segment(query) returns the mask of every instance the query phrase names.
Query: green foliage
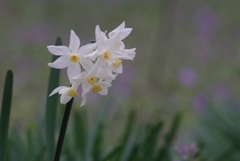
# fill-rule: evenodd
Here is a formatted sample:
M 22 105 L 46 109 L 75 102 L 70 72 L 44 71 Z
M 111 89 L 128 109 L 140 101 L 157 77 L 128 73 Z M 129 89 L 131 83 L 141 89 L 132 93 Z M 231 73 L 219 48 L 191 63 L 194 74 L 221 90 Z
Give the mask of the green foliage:
M 203 116 L 201 120 L 201 131 L 199 137 L 200 153 L 200 157 L 205 161 L 238 161 L 240 157 L 240 131 L 239 127 L 240 121 L 240 115 L 239 102 L 231 101 L 233 102 L 228 102 L 222 106 L 213 106 L 206 111 Z
M 60 72 L 58 69 L 51 68 L 50 71 L 50 75 L 49 79 L 47 95 L 46 102 L 45 129 L 45 135 L 48 160 L 50 161 L 53 160 L 54 153 L 55 149 L 55 132 L 56 118 L 58 102 L 59 102 L 58 95 L 56 95 L 49 97 L 49 95 L 53 90 L 59 86 L 59 82 Z M 60 37 L 58 38 L 57 39 L 55 45 L 62 45 L 62 42 Z M 52 62 L 57 59 L 57 56 L 53 55 Z
M 156 159 L 155 159 L 156 161 L 159 160 L 167 160 L 167 159 L 169 156 L 168 152 L 170 147 L 171 147 L 171 144 L 174 137 L 177 131 L 178 125 L 179 127 L 180 119 L 180 115 L 176 115 L 174 119 L 170 129 L 168 133 L 165 138 L 165 143 L 162 149 L 160 149 L 160 150 Z
M 22 161 L 27 160 L 36 161 L 45 160 L 46 147 L 44 143 L 44 138 L 42 134 L 42 129 L 44 128 L 33 124 L 26 129 L 26 132 L 24 136 L 24 137 L 20 135 L 17 129 L 15 127 L 11 132 L 11 139 L 10 137 L 11 144 L 8 154 L 9 161 L 15 161 L 17 160 Z
M 67 133 L 61 156 L 61 161 L 73 160 L 76 161 L 142 161 L 150 160 L 163 161 L 171 161 L 170 150 L 171 144 L 176 133 L 178 122 L 179 124 L 179 114 L 174 119 L 172 125 L 168 127 L 165 136 L 163 133 L 164 126 L 162 120 L 153 124 L 139 125 L 136 131 L 133 130 L 136 125 L 136 114 L 133 110 L 129 115 L 124 128 L 121 132 L 122 135 L 116 144 L 109 147 L 103 143 L 106 141 L 102 134 L 105 134 L 106 127 L 103 119 L 107 117 L 106 111 L 107 107 L 102 107 L 95 118 L 97 118 L 94 123 L 94 127 L 89 131 L 87 127 L 88 123 L 84 110 L 75 111 L 72 118 L 73 124 L 70 124 L 71 128 L 69 128 L 71 131 Z M 20 136 L 18 132 L 13 132 L 11 139 L 11 145 L 9 149 L 9 161 L 14 161 L 17 159 L 18 161 L 33 160 L 46 160 L 47 153 L 46 152 L 46 147 L 44 143 L 44 136 L 41 131 L 41 124 L 37 127 L 33 125 L 27 128 L 27 132 L 24 136 Z M 167 140 L 163 139 L 167 137 Z
M 108 107 L 103 107 L 96 118 L 94 129 L 91 129 L 89 132 L 86 128 L 87 120 L 84 113 L 80 110 L 75 113 L 73 118 L 74 122 L 73 126 L 73 133 L 70 135 L 68 135 L 68 140 L 64 146 L 63 157 L 63 161 L 68 160 L 91 161 L 144 161 L 148 160 L 165 161 L 171 161 L 170 150 L 171 152 L 171 145 L 173 141 L 175 135 L 180 121 L 180 115 L 175 116 L 170 127 L 168 127 L 165 135 L 164 136 L 163 131 L 164 126 L 162 121 L 157 122 L 153 124 L 139 125 L 136 131 L 133 130 L 136 125 L 136 113 L 133 111 L 129 114 L 128 119 L 122 132 L 121 131 L 122 135 L 118 141 L 117 145 L 111 145 L 111 150 L 104 150 L 108 148 L 103 144 L 105 140 L 103 136 L 106 126 L 104 126 L 104 120 L 107 116 L 105 111 Z M 83 119 L 79 118 L 83 115 Z M 79 125 L 85 125 L 82 127 Z
M 11 107 L 12 94 L 13 84 L 13 74 L 11 70 L 8 70 L 5 81 L 4 89 L 3 94 L 2 104 L 0 126 L 0 160 L 2 161 L 6 161 L 7 157 L 6 159 L 8 141 L 8 132 L 10 115 Z

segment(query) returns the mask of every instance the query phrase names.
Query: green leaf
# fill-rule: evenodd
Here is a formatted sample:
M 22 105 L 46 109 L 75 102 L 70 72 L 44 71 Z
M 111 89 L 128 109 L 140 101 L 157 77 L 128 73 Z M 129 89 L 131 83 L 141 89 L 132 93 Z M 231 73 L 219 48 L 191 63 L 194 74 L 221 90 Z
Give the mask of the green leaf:
M 58 95 L 54 95 L 50 97 L 49 96 L 49 95 L 55 88 L 59 86 L 59 82 L 60 72 L 58 69 L 55 69 L 51 68 L 50 73 L 47 96 L 46 107 L 45 123 L 46 123 L 45 129 L 46 147 L 47 153 L 47 157 L 49 161 L 53 160 L 53 158 L 55 151 L 55 133 L 56 119 L 58 102 L 59 100 Z M 58 37 L 55 44 L 57 46 L 62 45 L 62 42 L 60 37 Z M 57 58 L 57 56 L 53 55 L 52 61 L 56 60 Z
M 128 117 L 126 125 L 120 140 L 120 146 L 119 146 L 120 148 L 118 153 L 116 153 L 115 159 L 116 157 L 118 161 L 122 156 L 123 154 L 124 156 L 124 150 L 128 145 L 128 141 L 130 137 L 130 135 L 134 127 L 135 119 L 136 119 L 136 115 L 135 111 L 131 111 Z
M 146 131 L 146 135 L 142 148 L 142 153 L 140 153 L 144 156 L 141 157 L 143 161 L 144 160 L 153 160 L 155 150 L 158 142 L 159 134 L 163 126 L 163 124 L 164 123 L 160 122 L 154 125 L 149 125 L 149 126 Z
M 131 152 L 127 161 L 134 161 L 139 160 L 138 157 L 139 149 L 139 145 L 137 144 L 136 143 L 133 147 Z
M 80 153 L 81 157 L 81 158 L 85 158 L 86 150 L 86 146 L 87 132 L 87 128 L 86 123 L 87 125 L 86 118 L 86 112 L 82 110 L 83 111 L 79 112 L 75 111 L 74 114 L 74 126 L 73 130 L 74 138 L 74 142 L 76 150 Z
M 155 159 L 155 161 L 166 161 L 168 159 L 169 155 L 169 150 L 171 146 L 173 140 L 178 129 L 180 122 L 181 117 L 178 113 L 174 118 L 174 119 L 170 128 L 170 129 L 165 138 L 165 142 L 162 148 L 159 149 L 161 150 L 159 150 Z
M 134 126 L 136 116 L 135 111 L 131 111 L 128 117 L 128 119 L 125 130 L 124 129 L 124 133 L 121 140 L 122 145 L 125 145 L 126 144 L 131 132 L 133 128 L 133 124 Z
M 0 159 L 1 161 L 5 161 L 6 159 L 7 154 L 8 134 L 9 122 L 11 107 L 12 94 L 13 82 L 13 74 L 11 70 L 8 70 L 6 76 L 4 88 L 3 94 L 2 105 L 1 113 L 0 128 Z
M 45 149 L 44 145 L 40 150 L 36 157 L 35 157 L 34 161 L 39 161 L 44 160 L 43 156 L 44 156 Z
M 13 144 L 10 157 L 13 158 L 10 160 L 24 161 L 29 159 L 28 154 L 29 154 L 27 146 L 24 142 L 24 141 L 21 136 L 20 137 L 19 130 L 17 129 L 13 129 L 11 134 L 14 136 L 12 136 L 13 142 L 12 140 Z
M 128 161 L 133 160 L 131 159 L 135 157 L 134 154 L 137 154 L 138 146 L 136 142 L 136 138 L 130 138 L 132 139 L 128 139 L 128 142 L 126 146 L 124 147 L 123 152 L 121 156 L 120 161 Z
M 102 122 L 100 123 L 99 123 L 96 129 L 95 135 L 96 134 L 93 141 L 94 145 L 93 143 L 94 146 L 93 147 L 93 160 L 95 161 L 99 161 L 101 157 L 101 153 L 103 152 L 103 126 Z
M 87 160 L 92 160 L 97 161 L 101 159 L 100 153 L 101 154 L 103 149 L 102 147 L 103 137 L 102 132 L 103 134 L 103 120 L 105 116 L 106 112 L 107 107 L 108 108 L 111 101 L 110 97 L 108 97 L 108 98 L 104 104 L 103 104 L 98 113 L 98 115 L 95 122 L 96 122 L 95 128 L 91 131 L 90 136 L 88 137 L 86 150 L 86 154 Z
M 106 154 L 105 155 L 101 160 L 102 161 L 107 161 L 112 160 L 113 157 L 119 153 L 122 148 L 123 147 L 117 146 L 116 147 L 111 150 L 111 151 Z

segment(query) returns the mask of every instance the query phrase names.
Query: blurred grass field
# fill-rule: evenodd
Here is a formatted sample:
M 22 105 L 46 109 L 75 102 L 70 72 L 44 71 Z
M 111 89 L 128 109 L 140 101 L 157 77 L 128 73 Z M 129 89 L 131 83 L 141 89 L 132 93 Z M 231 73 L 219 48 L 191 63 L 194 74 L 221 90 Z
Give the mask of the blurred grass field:
M 153 121 L 160 119 L 167 119 L 178 111 L 184 113 L 183 133 L 190 127 L 194 126 L 197 119 L 203 115 L 209 104 L 221 105 L 230 100 L 238 101 L 240 92 L 239 80 L 240 72 L 239 62 L 240 58 L 239 50 L 240 38 L 240 14 L 239 9 L 240 1 L 235 0 L 225 1 L 207 0 L 203 1 L 177 0 L 130 0 L 104 1 L 91 0 L 49 1 L 45 0 L 35 1 L 27 0 L 0 1 L 0 17 L 1 21 L 0 28 L 0 89 L 3 89 L 4 76 L 7 69 L 12 68 L 15 75 L 12 113 L 10 125 L 23 129 L 31 122 L 41 118 L 44 111 L 45 99 L 49 69 L 47 65 L 51 60 L 51 55 L 45 46 L 53 44 L 57 36 L 62 36 L 63 44 L 68 46 L 71 28 L 79 35 L 82 45 L 93 39 L 95 26 L 99 24 L 102 30 L 111 31 L 124 21 L 127 27 L 133 28 L 133 32 L 126 40 L 127 48 L 137 47 L 135 61 L 124 63 L 124 71 L 114 83 L 110 91 L 112 102 L 112 107 L 109 111 L 109 118 L 115 126 L 110 125 L 117 130 L 126 116 L 129 110 L 134 109 L 138 111 L 139 122 Z M 85 107 L 91 121 L 95 115 L 99 106 L 107 97 L 91 95 L 88 103 Z M 65 85 L 67 81 L 64 72 L 62 72 L 61 85 Z M 75 101 L 76 109 L 81 110 L 78 106 L 79 102 Z

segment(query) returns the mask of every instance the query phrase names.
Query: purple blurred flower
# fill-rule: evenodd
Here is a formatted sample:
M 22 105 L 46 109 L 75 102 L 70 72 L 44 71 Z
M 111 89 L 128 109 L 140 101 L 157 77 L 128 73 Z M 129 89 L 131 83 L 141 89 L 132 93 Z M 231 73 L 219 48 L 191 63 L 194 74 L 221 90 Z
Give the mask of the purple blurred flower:
M 185 87 L 190 88 L 194 87 L 197 83 L 197 75 L 195 71 L 191 68 L 184 68 L 180 70 L 179 73 L 178 77 L 181 84 Z
M 209 36 L 213 36 L 215 28 L 216 28 L 217 22 L 217 17 L 214 11 L 208 6 L 203 6 L 205 7 L 202 7 L 198 10 L 197 11 L 195 15 L 195 17 L 196 23 L 198 27 L 198 31 L 206 36 L 208 35 Z
M 196 37 L 194 44 L 194 51 L 193 51 L 199 58 L 203 58 L 210 54 L 211 52 L 210 43 L 215 34 L 215 31 L 217 27 L 218 21 L 218 19 L 216 14 L 209 6 L 205 6 L 200 8 L 196 11 L 194 18 L 196 26 L 197 26 Z
M 198 151 L 198 149 L 196 145 L 197 144 L 192 143 L 194 144 L 189 145 L 191 146 L 183 145 L 179 148 L 176 150 L 176 153 L 182 157 L 180 158 L 184 161 L 190 161 L 195 158 L 196 155 Z
M 207 96 L 205 94 L 201 93 L 197 95 L 193 98 L 192 104 L 194 109 L 198 112 L 202 112 L 206 109 L 208 102 Z

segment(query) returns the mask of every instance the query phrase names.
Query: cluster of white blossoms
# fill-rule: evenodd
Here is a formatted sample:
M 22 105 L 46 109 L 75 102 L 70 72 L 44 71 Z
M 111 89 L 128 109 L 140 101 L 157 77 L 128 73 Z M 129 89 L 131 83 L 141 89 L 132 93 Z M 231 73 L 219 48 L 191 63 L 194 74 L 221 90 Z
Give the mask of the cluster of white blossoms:
M 87 94 L 90 92 L 94 93 L 98 93 L 102 95 L 107 95 L 108 91 L 108 88 L 112 85 L 112 81 L 116 78 L 118 74 L 122 73 L 123 69 L 122 64 L 122 60 L 132 60 L 135 56 L 135 48 L 130 49 L 126 49 L 123 41 L 131 32 L 133 28 L 125 28 L 125 21 L 122 24 L 108 34 L 105 32 L 101 31 L 99 26 L 97 24 L 95 31 L 95 36 L 96 42 L 80 46 L 80 40 L 73 30 L 71 30 L 70 40 L 69 47 L 65 46 L 56 46 L 52 45 L 47 47 L 50 52 L 54 55 L 60 56 L 52 63 L 50 63 L 47 65 L 53 68 L 60 69 L 67 68 L 67 74 L 71 85 L 70 87 L 64 86 L 60 86 L 53 90 L 50 96 L 57 93 L 61 94 L 60 101 L 62 104 L 66 104 L 72 97 L 76 97 L 78 94 L 78 88 L 82 87 L 82 100 L 81 107 L 85 104 L 87 100 Z

